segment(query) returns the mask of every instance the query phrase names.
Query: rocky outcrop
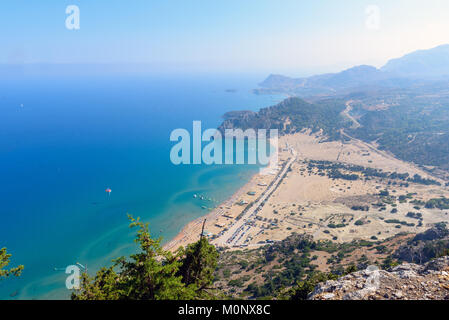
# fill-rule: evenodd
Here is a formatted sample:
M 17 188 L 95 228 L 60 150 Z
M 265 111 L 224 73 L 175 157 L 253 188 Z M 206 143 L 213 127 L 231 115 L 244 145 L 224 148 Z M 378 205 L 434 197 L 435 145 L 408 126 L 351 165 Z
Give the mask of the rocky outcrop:
M 380 270 L 373 266 L 361 271 L 356 272 L 343 277 L 337 280 L 327 281 L 316 286 L 314 291 L 309 295 L 309 299 L 314 300 L 449 300 L 449 257 L 447 256 L 430 261 L 423 265 L 405 263 L 391 269 L 390 271 Z
M 393 255 L 393 257 L 401 261 L 422 264 L 427 262 L 436 257 L 447 254 L 449 247 L 449 231 L 444 223 L 438 223 L 433 227 L 422 233 L 418 234 L 412 239 L 400 246 Z

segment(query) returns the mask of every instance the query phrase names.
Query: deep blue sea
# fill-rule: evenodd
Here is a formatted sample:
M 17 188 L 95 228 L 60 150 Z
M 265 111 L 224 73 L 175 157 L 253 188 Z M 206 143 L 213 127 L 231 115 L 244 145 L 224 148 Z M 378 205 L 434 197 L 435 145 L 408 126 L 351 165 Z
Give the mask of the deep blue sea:
M 0 299 L 68 299 L 71 292 L 65 288 L 65 267 L 78 262 L 88 267 L 90 273 L 110 263 L 111 259 L 132 253 L 136 248 L 133 240 L 135 232 L 128 227 L 127 212 L 149 223 L 152 234 L 168 240 L 176 235 L 187 222 L 208 213 L 200 207 L 205 204 L 193 197 L 193 193 L 202 194 L 215 200 L 215 205 L 229 197 L 259 169 L 255 166 L 230 165 L 226 166 L 175 166 L 170 161 L 170 150 L 174 143 L 169 140 L 172 129 L 184 128 L 192 132 L 192 120 L 202 120 L 203 129 L 218 127 L 223 113 L 233 110 L 255 110 L 277 103 L 282 96 L 260 96 L 250 93 L 261 77 L 240 75 L 174 76 L 110 75 L 65 77 L 50 76 L 40 77 L 35 76 L 0 80 L 0 247 L 6 247 L 13 256 L 12 265 L 22 264 L 26 267 L 21 278 L 0 281 Z M 109 196 L 105 191 L 106 187 L 113 189 Z

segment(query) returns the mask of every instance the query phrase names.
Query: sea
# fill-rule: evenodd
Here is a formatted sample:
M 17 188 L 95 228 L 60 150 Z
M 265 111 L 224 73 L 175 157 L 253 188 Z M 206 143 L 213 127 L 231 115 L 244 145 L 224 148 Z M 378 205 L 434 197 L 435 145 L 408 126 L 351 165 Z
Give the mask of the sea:
M 276 95 L 256 95 L 251 92 L 262 78 L 257 75 L 228 74 L 172 75 L 132 74 L 110 74 L 105 75 L 43 76 L 33 75 L 0 80 L 0 248 L 5 247 L 12 256 L 10 266 L 25 265 L 21 277 L 0 280 L 0 299 L 69 299 L 71 291 L 66 288 L 66 266 L 79 264 L 87 268 L 90 275 L 102 267 L 111 265 L 111 260 L 137 251 L 134 240 L 136 230 L 130 229 L 127 213 L 148 223 L 152 237 L 163 237 L 163 242 L 169 241 L 189 222 L 206 214 L 242 187 L 260 167 L 254 165 L 174 165 L 170 160 L 170 151 L 175 143 L 169 140 L 173 129 L 182 128 L 192 132 L 192 121 L 201 121 L 203 130 L 220 126 L 224 112 L 235 110 L 256 110 L 278 103 L 283 97 Z

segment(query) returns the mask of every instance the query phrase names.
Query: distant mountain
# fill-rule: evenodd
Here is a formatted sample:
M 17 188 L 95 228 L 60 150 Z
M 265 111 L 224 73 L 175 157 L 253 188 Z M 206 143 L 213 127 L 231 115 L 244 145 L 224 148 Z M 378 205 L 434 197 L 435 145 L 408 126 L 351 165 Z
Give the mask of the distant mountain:
M 333 75 L 326 80 L 323 79 L 323 85 L 327 86 L 339 88 L 355 87 L 365 85 L 373 82 L 382 80 L 387 79 L 388 75 L 374 67 L 366 65 L 361 65 L 343 71 L 339 73 Z
M 281 92 L 301 96 L 312 95 L 333 94 L 338 91 L 361 87 L 376 84 L 382 86 L 383 82 L 392 77 L 389 73 L 380 70 L 374 67 L 366 65 L 361 65 L 343 71 L 339 73 L 333 73 L 325 74 L 304 78 L 291 78 L 280 75 L 271 75 L 265 80 L 259 84 L 263 89 L 256 90 L 256 93 Z
M 331 73 L 302 78 L 292 78 L 281 75 L 271 75 L 260 84 L 261 89 L 256 89 L 254 93 L 286 93 L 292 95 L 302 96 L 325 95 L 333 95 L 337 93 L 346 93 L 368 87 L 393 88 L 404 87 L 430 80 L 440 79 L 446 76 L 449 78 L 449 45 L 443 45 L 436 48 L 428 50 L 422 50 L 411 53 L 401 58 L 390 60 L 385 66 L 380 69 L 366 65 L 357 66 L 338 73 Z
M 415 51 L 400 58 L 390 60 L 385 66 L 381 68 L 381 71 L 391 73 L 397 76 L 429 78 L 435 78 L 445 76 L 449 76 L 449 44 L 444 45 L 432 49 Z

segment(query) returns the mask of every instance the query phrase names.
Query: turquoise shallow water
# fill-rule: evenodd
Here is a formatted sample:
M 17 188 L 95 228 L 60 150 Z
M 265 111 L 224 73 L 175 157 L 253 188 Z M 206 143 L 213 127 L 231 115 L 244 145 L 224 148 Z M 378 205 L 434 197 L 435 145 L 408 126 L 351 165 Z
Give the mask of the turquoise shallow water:
M 79 262 L 88 266 L 90 272 L 108 264 L 111 259 L 131 253 L 135 248 L 133 241 L 134 232 L 128 228 L 127 212 L 150 223 L 152 234 L 164 236 L 165 241 L 176 235 L 186 223 L 206 213 L 200 206 L 208 205 L 192 197 L 199 192 L 214 199 L 216 205 L 230 196 L 247 181 L 258 168 L 254 166 L 174 166 L 169 159 L 170 148 L 174 145 L 169 140 L 170 132 L 176 128 L 185 128 L 191 131 L 193 120 L 202 120 L 203 129 L 218 127 L 223 112 L 244 109 L 255 110 L 276 103 L 282 97 L 253 95 L 250 91 L 260 79 L 249 76 L 229 76 L 154 77 L 150 76 L 123 76 L 60 78 L 52 77 L 38 78 L 28 77 L 1 82 L 0 94 L 0 247 L 6 246 L 13 255 L 13 264 L 25 264 L 25 270 L 22 277 L 0 282 L 0 299 L 67 299 L 70 293 L 65 287 L 65 275 L 63 271 L 54 271 Z M 109 187 L 113 190 L 109 196 L 104 190 Z

